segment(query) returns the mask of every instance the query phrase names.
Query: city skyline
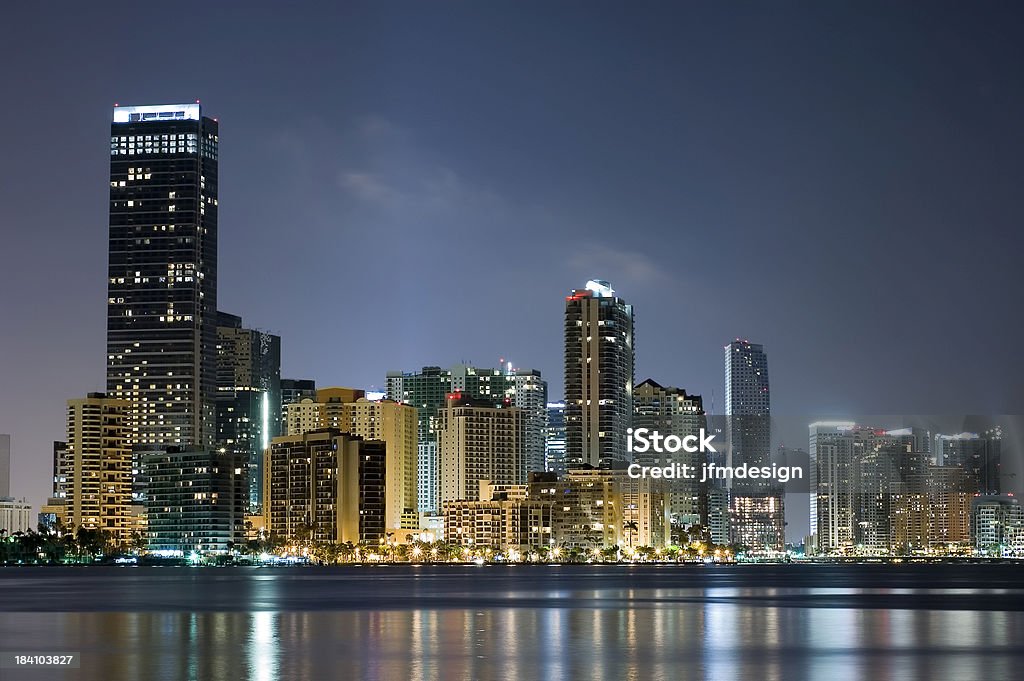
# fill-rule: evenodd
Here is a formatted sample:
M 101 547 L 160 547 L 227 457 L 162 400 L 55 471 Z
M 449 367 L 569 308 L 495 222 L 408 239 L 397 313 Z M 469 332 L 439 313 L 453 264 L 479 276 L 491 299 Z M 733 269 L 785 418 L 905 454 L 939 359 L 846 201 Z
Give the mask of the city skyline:
M 1012 201 L 988 213 L 986 224 L 957 231 L 969 203 L 914 185 L 907 199 L 880 211 L 878 201 L 895 201 L 884 182 L 861 184 L 869 199 L 845 191 L 838 170 L 827 174 L 830 201 L 809 200 L 801 188 L 829 157 L 815 157 L 775 184 L 764 171 L 776 168 L 769 137 L 740 137 L 749 148 L 725 148 L 725 159 L 752 158 L 750 172 L 735 177 L 713 162 L 719 149 L 690 135 L 686 151 L 704 164 L 673 166 L 671 154 L 629 166 L 659 141 L 621 123 L 622 98 L 606 92 L 601 79 L 580 78 L 580 90 L 610 105 L 586 129 L 630 136 L 628 147 L 606 152 L 621 163 L 605 175 L 565 173 L 585 162 L 587 145 L 559 125 L 544 127 L 527 112 L 510 120 L 483 91 L 475 93 L 494 118 L 479 129 L 423 125 L 403 97 L 392 101 L 343 65 L 358 105 L 311 92 L 304 100 L 279 83 L 272 94 L 225 85 L 223 73 L 176 75 L 158 65 L 161 84 L 125 87 L 137 66 L 127 61 L 101 75 L 57 52 L 38 64 L 43 73 L 63 67 L 80 78 L 69 86 L 67 108 L 40 107 L 25 125 L 62 132 L 56 168 L 37 165 L 44 159 L 15 139 L 4 171 L 59 182 L 67 202 L 47 202 L 13 174 L 3 190 L 3 224 L 18 233 L 2 270 L 5 314 L 13 333 L 6 337 L 3 358 L 4 390 L 0 431 L 13 433 L 13 494 L 39 502 L 46 494 L 51 440 L 61 439 L 64 401 L 102 388 L 103 253 L 105 148 L 96 142 L 110 103 L 187 101 L 206 96 L 231 133 L 222 146 L 222 250 L 220 308 L 282 336 L 283 375 L 314 377 L 319 384 L 383 388 L 385 371 L 466 362 L 493 367 L 501 356 L 542 371 L 553 399 L 560 397 L 560 305 L 565 292 L 592 277 L 608 278 L 638 310 L 637 382 L 648 378 L 704 395 L 709 412 L 723 412 L 724 393 L 717 356 L 722 344 L 739 335 L 765 345 L 773 355 L 773 410 L 779 414 L 1010 413 L 1024 411 L 1011 348 L 970 331 L 971 324 L 941 323 L 965 310 L 996 323 L 997 335 L 1015 330 L 999 299 L 1018 287 L 1020 273 L 1005 262 L 1013 248 L 997 248 L 1017 216 Z M 864 135 L 841 136 L 838 156 L 855 173 L 883 166 L 882 148 L 919 165 L 928 140 L 904 136 L 907 118 L 917 113 L 939 133 L 944 122 L 928 115 L 928 96 L 953 96 L 925 78 L 925 91 L 896 100 L 893 121 L 872 120 L 880 134 L 867 159 L 852 154 Z M 343 266 L 360 286 L 359 306 L 380 332 L 356 335 L 342 348 L 315 331 L 322 309 L 333 302 L 334 269 Z M 968 139 L 979 145 L 993 140 L 982 125 L 1019 97 L 998 60 L 974 46 L 949 85 L 957 94 L 970 90 L 967 66 L 993 65 L 989 77 L 1002 84 L 969 109 Z M 689 81 L 695 96 L 669 100 L 662 126 L 681 118 L 719 144 L 744 127 L 734 116 L 714 125 L 699 116 L 700 94 L 716 94 L 714 77 L 740 76 L 734 65 L 715 63 L 707 80 Z M 763 113 L 766 128 L 800 144 L 815 138 L 794 134 L 786 116 L 830 75 L 852 87 L 848 72 L 833 64 L 788 81 L 786 105 Z M 946 149 L 972 176 L 925 169 L 941 187 L 956 179 L 977 190 L 962 195 L 1001 198 L 1009 171 L 994 175 L 999 163 L 980 163 L 969 148 Z M 924 290 L 920 271 L 885 255 L 903 249 L 937 265 L 955 255 L 971 275 L 969 288 L 933 275 Z M 516 139 L 535 133 L 550 144 L 514 151 L 491 135 L 484 154 L 470 154 L 468 144 L 504 122 Z M 866 309 L 884 319 L 910 318 L 909 331 L 896 324 L 864 325 L 853 338 L 836 337 L 837 320 Z M 695 56 L 647 24 L 655 43 L 642 57 L 649 66 Z M 53 261 L 57 280 L 72 287 L 25 289 L 25 263 Z M 528 175 L 538 158 L 550 162 L 567 195 L 564 203 Z M 675 203 L 673 183 L 655 179 L 668 167 L 666 178 L 697 180 L 711 195 Z M 610 28 L 597 13 L 571 45 L 585 54 Z M 508 279 L 526 257 L 532 277 L 517 276 L 514 297 L 468 282 Z M 446 333 L 439 321 L 458 308 L 479 310 L 483 324 L 458 324 L 458 333 Z M 821 136 L 860 119 L 797 116 Z M 855 263 L 860 274 L 816 284 L 835 257 Z M 822 233 L 784 246 L 763 239 L 769 224 L 779 237 L 793 237 L 812 224 Z M 523 67 L 482 64 L 524 92 Z M 32 54 L 33 23 L 3 49 Z M 410 66 L 397 57 L 386 65 L 394 82 L 408 84 Z M 940 17 L 977 40 L 976 27 L 950 9 Z M 48 101 L 20 76 L 12 81 L 27 101 Z M 384 253 L 395 247 L 394 269 L 378 258 L 346 258 L 349 252 Z M 459 40 L 473 42 L 468 29 L 495 30 L 479 17 L 468 17 Z M 72 12 L 52 28 L 75 46 Z M 442 69 L 452 56 L 428 49 L 425 68 Z M 367 63 L 378 54 L 373 46 L 354 46 L 354 63 Z M 801 34 L 795 47 L 842 56 Z M 405 23 L 392 17 L 394 34 L 422 47 Z M 670 73 L 653 72 L 661 98 L 672 92 Z M 916 54 L 926 46 L 884 42 L 885 51 Z M 585 188 L 622 189 L 611 205 Z M 460 244 L 455 265 L 434 266 L 453 245 Z M 874 87 L 884 94 L 900 83 L 881 73 Z M 724 97 L 718 103 L 737 115 L 746 101 Z M 924 329 L 941 329 L 942 343 L 920 342 Z M 986 253 L 986 268 L 964 260 L 964 252 Z M 885 231 L 909 216 L 915 222 L 897 236 Z M 555 33 L 534 29 L 550 55 Z M 749 212 L 734 204 L 737 187 L 753 204 Z M 703 248 L 685 248 L 674 232 L 684 233 Z M 559 77 L 585 74 L 560 61 Z M 462 99 L 433 101 L 437 114 Z M 555 97 L 566 115 L 586 113 Z M 832 10 L 819 10 L 804 22 L 825 21 Z M 940 71 L 941 64 L 915 64 L 923 74 Z M 96 47 L 108 66 L 116 50 Z M 315 291 L 308 305 L 288 303 Z M 542 79 L 536 86 L 550 92 L 556 82 Z M 666 288 L 679 298 L 663 306 Z M 1015 49 L 995 40 L 991 50 Z M 274 276 L 252 276 L 258 266 Z M 969 237 L 973 251 L 956 245 Z

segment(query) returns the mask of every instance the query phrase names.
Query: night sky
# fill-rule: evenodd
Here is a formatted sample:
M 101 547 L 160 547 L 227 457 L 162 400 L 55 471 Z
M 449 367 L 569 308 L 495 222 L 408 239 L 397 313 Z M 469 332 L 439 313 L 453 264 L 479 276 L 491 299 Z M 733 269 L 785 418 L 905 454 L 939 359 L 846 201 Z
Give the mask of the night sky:
M 3 145 L 0 154 L 0 431 L 13 434 L 13 492 L 38 506 L 49 493 L 50 441 L 64 438 L 64 400 L 104 388 L 105 306 L 109 125 L 112 105 L 195 101 L 220 122 L 220 308 L 283 337 L 283 375 L 330 385 L 382 386 L 386 371 L 465 361 L 491 367 L 502 357 L 545 372 L 553 398 L 561 396 L 563 295 L 591 278 L 605 278 L 636 308 L 638 381 L 648 377 L 702 394 L 707 408 L 723 406 L 723 345 L 737 336 L 766 345 L 775 414 L 803 415 L 1024 413 L 1024 372 L 1020 354 L 1024 204 L 1024 15 L 1009 3 L 723 3 L 633 6 L 586 3 L 345 3 L 344 9 L 273 9 L 280 4 L 158 3 L 8 4 L 0 28 Z M 806 427 L 776 437 L 806 448 Z

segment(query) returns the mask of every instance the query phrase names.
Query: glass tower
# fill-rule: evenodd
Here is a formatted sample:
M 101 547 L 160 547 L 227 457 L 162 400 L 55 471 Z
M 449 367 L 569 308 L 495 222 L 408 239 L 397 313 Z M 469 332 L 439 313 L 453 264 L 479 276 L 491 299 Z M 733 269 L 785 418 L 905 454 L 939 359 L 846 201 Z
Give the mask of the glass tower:
M 107 339 L 107 393 L 110 398 L 128 400 L 127 433 L 134 450 L 161 449 L 169 446 L 213 448 L 215 438 L 218 170 L 218 122 L 202 116 L 198 104 L 114 107 L 111 129 Z

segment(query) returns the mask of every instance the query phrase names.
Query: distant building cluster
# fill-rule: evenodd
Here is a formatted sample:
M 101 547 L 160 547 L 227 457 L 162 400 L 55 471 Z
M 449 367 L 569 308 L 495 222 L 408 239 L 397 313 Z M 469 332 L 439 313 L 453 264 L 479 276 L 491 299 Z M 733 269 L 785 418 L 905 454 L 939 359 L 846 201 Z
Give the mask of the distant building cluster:
M 808 553 L 827 556 L 1000 555 L 1024 555 L 1024 545 L 1020 541 L 1022 523 L 1017 498 L 1001 494 L 1000 480 L 1002 433 L 998 428 L 984 433 L 934 434 L 915 428 L 886 430 L 845 422 L 819 422 L 810 425 L 811 493 L 811 534 L 806 542 Z
M 43 523 L 61 531 L 100 530 L 115 548 L 143 548 L 157 555 L 227 554 L 269 536 L 284 544 L 315 542 L 346 546 L 439 541 L 506 552 L 591 552 L 656 550 L 691 541 L 702 552 L 713 544 L 756 556 L 783 555 L 785 545 L 785 489 L 766 480 L 635 479 L 626 473 L 631 462 L 650 467 L 764 465 L 773 462 L 768 357 L 761 344 L 739 339 L 724 346 L 725 420 L 708 416 L 701 396 L 649 379 L 636 383 L 634 309 L 603 280 L 591 280 L 564 298 L 564 400 L 551 402 L 542 372 L 502 361 L 500 367 L 456 366 L 386 372 L 381 394 L 348 387 L 318 387 L 316 380 L 281 378 L 281 337 L 249 326 L 217 307 L 218 123 L 192 105 L 115 107 L 110 142 L 106 390 L 67 400 L 65 440 L 53 444 L 53 494 L 39 514 Z M 915 430 L 889 431 L 836 422 L 812 424 L 810 431 L 811 531 L 806 552 L 818 555 L 910 555 L 916 552 L 1003 553 L 1024 548 L 1020 505 L 1000 491 L 1000 433 L 936 435 Z M 636 454 L 625 445 L 633 427 L 684 438 L 708 431 L 725 443 L 720 451 Z M 9 499 L 9 442 L 0 437 L 0 528 L 18 532 L 28 527 L 28 507 Z

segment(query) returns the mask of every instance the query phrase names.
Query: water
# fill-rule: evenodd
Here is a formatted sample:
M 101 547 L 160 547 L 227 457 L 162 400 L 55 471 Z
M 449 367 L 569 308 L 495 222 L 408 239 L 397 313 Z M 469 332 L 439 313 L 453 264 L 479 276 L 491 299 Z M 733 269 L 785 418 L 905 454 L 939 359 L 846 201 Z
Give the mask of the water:
M 1024 566 L 1016 565 L 790 566 L 393 566 L 329 568 L 0 568 L 0 651 L 80 651 L 80 670 L 0 670 L 0 679 L 196 680 L 451 679 L 826 679 L 830 681 L 861 679 L 1024 679 Z

